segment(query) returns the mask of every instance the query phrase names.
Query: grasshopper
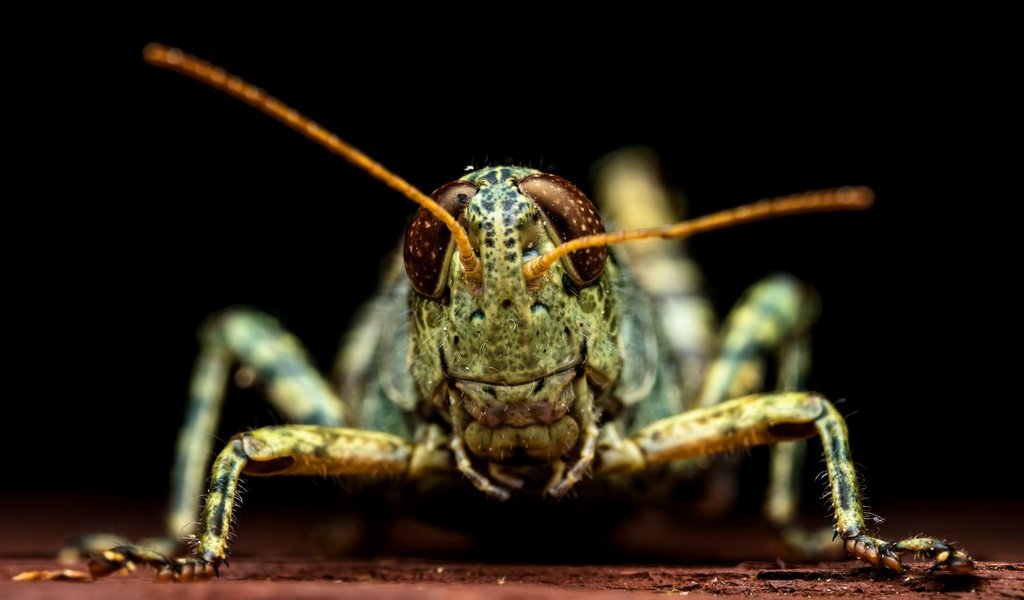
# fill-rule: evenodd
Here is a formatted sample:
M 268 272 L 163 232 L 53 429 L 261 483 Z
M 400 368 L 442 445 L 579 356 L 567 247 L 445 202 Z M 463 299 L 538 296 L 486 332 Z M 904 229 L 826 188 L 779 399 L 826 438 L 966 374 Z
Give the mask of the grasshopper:
M 811 212 L 866 209 L 874 201 L 871 189 L 854 187 L 777 198 L 670 225 L 641 228 L 650 222 L 670 222 L 669 203 L 647 159 L 628 153 L 609 163 L 597 188 L 605 210 L 624 230 L 607 233 L 597 207 L 574 185 L 558 176 L 523 167 L 498 166 L 474 170 L 426 195 L 354 147 L 258 88 L 193 56 L 156 44 L 145 47 L 145 58 L 156 66 L 180 72 L 240 99 L 326 147 L 420 206 L 407 230 L 402 259 L 389 271 L 381 294 L 364 311 L 341 353 L 337 386 L 316 372 L 300 343 L 273 318 L 247 309 L 230 309 L 207 320 L 200 333 L 202 347 L 191 382 L 188 415 L 178 440 L 167 529 L 170 539 L 193 530 L 193 556 L 173 559 L 153 547 L 121 545 L 98 552 L 89 565 L 96 578 L 136 563 L 153 565 L 162 580 L 209 579 L 226 562 L 240 476 L 313 475 L 431 477 L 454 473 L 483 494 L 499 501 L 519 493 L 561 498 L 593 478 L 614 477 L 760 445 L 775 445 L 766 516 L 795 548 L 812 555 L 822 542 L 796 528 L 796 481 L 803 440 L 818 435 L 823 446 L 834 515 L 832 535 L 850 555 L 894 572 L 903 571 L 902 554 L 917 553 L 935 560 L 935 567 L 963 573 L 974 569 L 971 557 L 938 538 L 920 536 L 893 542 L 871 536 L 866 527 L 844 419 L 826 397 L 801 390 L 808 367 L 808 330 L 818 310 L 811 289 L 788 276 L 772 276 L 751 287 L 717 333 L 708 302 L 696 292 L 700 275 L 677 240 L 695 234 L 764 219 Z M 261 428 L 233 436 L 216 457 L 197 527 L 195 500 L 200 494 L 229 375 L 236 365 L 248 380 L 260 380 L 273 407 L 294 424 Z M 768 357 L 776 360 L 778 391 L 761 393 Z

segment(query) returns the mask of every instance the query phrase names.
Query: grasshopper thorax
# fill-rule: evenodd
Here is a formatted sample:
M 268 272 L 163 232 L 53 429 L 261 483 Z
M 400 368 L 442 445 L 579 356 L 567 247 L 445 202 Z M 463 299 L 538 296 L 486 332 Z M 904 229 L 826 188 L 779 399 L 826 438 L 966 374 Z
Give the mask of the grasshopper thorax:
M 543 277 L 527 282 L 522 269 L 525 261 L 544 254 L 565 241 L 605 230 L 592 202 L 572 184 L 559 177 L 524 168 L 498 167 L 475 171 L 438 189 L 432 196 L 465 227 L 481 265 L 479 277 L 468 277 L 453 253 L 450 233 L 432 215 L 421 209 L 409 227 L 405 247 L 406 270 L 417 293 L 413 297 L 414 373 L 423 398 L 432 398 L 473 455 L 496 462 L 550 462 L 571 454 L 582 438 L 581 431 L 597 422 L 590 380 L 613 381 L 615 372 L 593 372 L 588 356 L 595 349 L 617 348 L 614 305 L 606 248 L 595 248 L 569 255 Z

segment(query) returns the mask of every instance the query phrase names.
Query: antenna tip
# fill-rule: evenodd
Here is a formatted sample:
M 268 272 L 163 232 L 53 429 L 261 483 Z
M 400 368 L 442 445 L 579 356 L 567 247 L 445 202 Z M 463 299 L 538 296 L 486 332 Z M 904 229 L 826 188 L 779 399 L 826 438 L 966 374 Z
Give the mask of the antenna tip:
M 841 204 L 845 205 L 854 210 L 863 210 L 869 208 L 874 203 L 875 195 L 871 188 L 864 186 L 851 186 L 840 188 L 837 192 L 837 198 Z
M 163 45 L 158 43 L 149 43 L 143 49 L 143 56 L 145 61 L 152 64 L 162 64 L 175 61 L 181 55 L 180 51 Z

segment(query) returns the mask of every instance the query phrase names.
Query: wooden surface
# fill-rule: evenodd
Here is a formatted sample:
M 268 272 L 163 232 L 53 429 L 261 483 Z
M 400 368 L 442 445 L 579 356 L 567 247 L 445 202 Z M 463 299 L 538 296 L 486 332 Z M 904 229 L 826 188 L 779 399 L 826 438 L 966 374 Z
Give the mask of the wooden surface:
M 528 554 L 512 562 L 495 562 L 474 555 L 461 538 L 426 527 L 401 523 L 392 554 L 344 559 L 317 559 L 314 541 L 326 516 L 317 509 L 300 512 L 262 506 L 240 514 L 239 541 L 230 568 L 222 569 L 220 578 L 210 583 L 159 585 L 152 582 L 152 569 L 91 583 L 13 583 L 9 577 L 24 570 L 57 568 L 54 550 L 75 533 L 119 526 L 119 533 L 135 536 L 151 535 L 160 522 L 159 506 L 125 502 L 117 512 L 110 509 L 118 500 L 47 497 L 0 498 L 4 532 L 0 539 L 0 598 L 49 598 L 164 597 L 271 598 L 363 597 L 432 599 L 437 598 L 614 598 L 650 594 L 774 597 L 883 597 L 922 598 L 984 595 L 999 598 L 1024 597 L 1024 546 L 1020 539 L 1021 503 L 993 502 L 943 506 L 900 506 L 891 512 L 883 531 L 893 536 L 916 530 L 932 531 L 956 540 L 981 561 L 975 575 L 966 576 L 929 572 L 925 563 L 914 563 L 904 575 L 887 574 L 855 562 L 792 565 L 778 559 L 770 534 L 749 524 L 728 522 L 712 526 L 678 526 L 658 515 L 640 514 L 613 543 L 629 545 L 641 560 L 630 562 L 628 552 L 615 554 L 613 561 L 578 564 L 577 555 L 563 562 L 531 563 Z

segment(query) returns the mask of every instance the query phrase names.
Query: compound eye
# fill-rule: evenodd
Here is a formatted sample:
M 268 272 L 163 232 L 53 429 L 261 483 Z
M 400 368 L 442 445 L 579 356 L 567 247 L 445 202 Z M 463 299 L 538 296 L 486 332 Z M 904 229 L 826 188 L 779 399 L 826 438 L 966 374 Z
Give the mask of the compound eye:
M 537 174 L 524 178 L 519 185 L 520 190 L 534 201 L 544 214 L 548 231 L 559 244 L 581 237 L 605 232 L 603 222 L 592 202 L 574 185 L 561 177 L 549 174 Z M 573 252 L 563 258 L 563 265 L 574 283 L 580 286 L 586 286 L 597 280 L 603 272 L 607 257 L 607 248 L 602 246 Z
M 431 298 L 439 298 L 443 295 L 453 249 L 451 231 L 440 221 L 422 207 L 416 213 L 406 232 L 404 251 L 404 260 L 407 273 L 414 289 L 422 295 Z M 455 181 L 447 184 L 439 188 L 431 194 L 432 198 L 457 220 L 477 190 L 477 186 L 463 181 Z

